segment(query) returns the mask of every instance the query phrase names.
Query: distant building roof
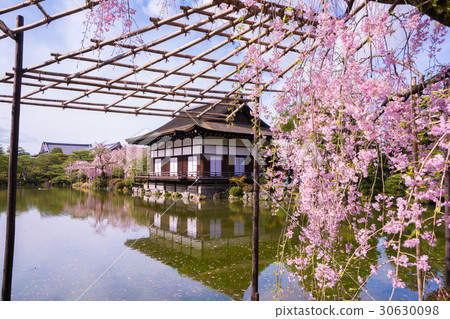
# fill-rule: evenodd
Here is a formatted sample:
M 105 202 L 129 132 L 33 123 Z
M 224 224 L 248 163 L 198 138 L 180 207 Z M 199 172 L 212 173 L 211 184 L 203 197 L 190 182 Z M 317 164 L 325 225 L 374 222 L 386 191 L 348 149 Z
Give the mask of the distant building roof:
M 112 151 L 117 149 L 121 149 L 122 147 L 121 143 L 119 142 L 115 142 L 117 143 L 103 144 L 103 146 L 107 149 L 108 149 Z
M 86 150 L 92 149 L 92 144 L 77 144 L 65 143 L 61 143 L 43 142 L 41 146 L 41 148 L 38 155 L 43 154 L 49 153 L 50 152 L 55 148 L 61 148 L 63 154 L 70 155 L 73 151 L 77 151 Z

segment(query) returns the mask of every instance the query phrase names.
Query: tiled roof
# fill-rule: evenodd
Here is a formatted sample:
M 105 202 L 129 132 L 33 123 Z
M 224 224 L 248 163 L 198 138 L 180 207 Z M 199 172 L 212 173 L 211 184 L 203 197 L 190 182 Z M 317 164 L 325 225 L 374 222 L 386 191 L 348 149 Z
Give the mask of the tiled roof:
M 92 144 L 77 144 L 63 143 L 43 142 L 40 150 L 39 154 L 45 154 L 50 152 L 55 148 L 61 148 L 63 154 L 69 155 L 74 151 L 88 150 L 92 148 Z
M 176 118 L 149 133 L 139 136 L 127 139 L 126 141 L 131 144 L 144 144 L 149 145 L 157 138 L 163 135 L 168 135 L 180 131 L 188 132 L 196 127 L 199 127 L 210 131 L 223 132 L 229 132 L 239 134 L 245 134 L 252 135 L 253 133 L 249 106 L 245 106 L 237 113 L 232 123 L 227 123 L 222 120 L 203 120 L 195 118 Z M 261 121 L 262 134 L 266 136 L 271 136 L 272 134 L 269 127 L 265 122 Z M 225 106 L 214 108 L 214 113 L 229 114 L 230 110 Z M 200 112 L 207 108 L 205 105 L 200 107 L 189 109 Z

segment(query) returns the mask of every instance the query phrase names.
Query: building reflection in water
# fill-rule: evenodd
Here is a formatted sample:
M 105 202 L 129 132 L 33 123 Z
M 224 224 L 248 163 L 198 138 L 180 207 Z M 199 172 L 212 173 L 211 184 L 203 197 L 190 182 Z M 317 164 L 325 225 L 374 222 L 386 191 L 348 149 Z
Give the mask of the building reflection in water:
M 189 237 L 196 238 L 197 236 L 197 218 L 195 217 L 188 217 L 187 220 L 187 234 Z
M 172 232 L 177 232 L 178 216 L 169 216 L 169 230 Z
M 154 218 L 154 226 L 158 227 L 159 229 L 161 226 L 161 214 L 159 213 L 155 213 Z
M 210 222 L 210 238 L 220 238 L 221 236 L 221 219 L 217 218 L 215 219 L 211 219 Z
M 234 222 L 234 235 L 236 236 L 240 236 L 244 235 L 244 223 L 240 220 L 236 219 Z

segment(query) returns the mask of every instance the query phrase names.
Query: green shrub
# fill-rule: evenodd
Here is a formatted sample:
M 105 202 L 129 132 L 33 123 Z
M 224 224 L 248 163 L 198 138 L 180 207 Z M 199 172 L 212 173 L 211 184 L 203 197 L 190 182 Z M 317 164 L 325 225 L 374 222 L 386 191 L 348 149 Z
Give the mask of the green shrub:
M 91 188 L 94 189 L 99 189 L 100 186 L 98 185 L 100 184 L 99 181 L 100 180 L 94 180 L 91 184 Z
M 240 197 L 238 196 L 242 196 L 243 192 L 242 188 L 238 186 L 233 186 L 235 187 L 230 188 L 229 193 L 230 195 Z
M 182 198 L 182 194 L 180 193 L 175 193 L 173 196 L 173 198 L 177 199 L 181 199 Z
M 134 184 L 134 180 L 132 179 L 125 179 L 124 182 L 127 188 L 131 189 L 132 188 Z
M 120 181 L 116 183 L 115 182 L 114 188 L 116 192 L 120 192 L 123 191 L 124 187 L 126 187 L 126 185 L 124 181 Z
M 171 198 L 173 195 L 173 193 L 171 192 L 166 192 L 165 194 L 164 192 L 164 197 L 167 198 Z
M 126 186 L 124 186 L 122 190 L 124 194 L 128 194 L 130 191 L 130 189 Z
M 246 178 L 246 176 L 244 175 L 242 176 L 234 176 L 230 178 L 230 182 L 235 184 L 240 187 L 243 186 L 244 182 Z
M 115 186 L 117 183 L 122 181 L 123 180 L 119 178 L 115 178 L 108 181 L 108 188 L 115 188 Z
M 385 184 L 385 194 L 388 196 L 401 197 L 406 195 L 406 187 L 401 173 L 398 173 L 386 179 Z

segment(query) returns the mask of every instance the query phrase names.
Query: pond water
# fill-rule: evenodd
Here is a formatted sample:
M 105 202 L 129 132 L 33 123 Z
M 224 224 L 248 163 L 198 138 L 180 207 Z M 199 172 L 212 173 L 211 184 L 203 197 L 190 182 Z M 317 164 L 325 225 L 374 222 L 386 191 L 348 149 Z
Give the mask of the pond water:
M 12 300 L 249 300 L 251 288 L 251 224 L 252 208 L 239 203 L 209 200 L 199 204 L 168 199 L 151 200 L 104 192 L 98 193 L 76 190 L 53 188 L 48 190 L 30 189 L 18 189 L 15 254 L 12 296 Z M 283 290 L 283 300 L 303 300 L 308 299 L 300 288 L 289 282 L 287 273 L 277 278 L 277 249 L 286 217 L 282 215 L 273 215 L 269 210 L 261 208 L 260 270 L 259 280 L 260 300 L 274 300 L 274 286 L 279 285 Z M 366 286 L 371 294 L 361 291 L 360 298 L 364 300 L 387 300 L 391 292 L 391 283 L 384 275 L 371 278 Z M 3 270 L 3 258 L 5 225 L 6 191 L 0 189 L 0 265 Z M 408 285 L 406 289 L 398 289 L 393 297 L 397 300 L 417 300 L 414 285 Z M 385 251 L 379 250 L 374 258 L 387 258 Z M 390 270 L 387 266 L 380 270 L 381 274 Z

